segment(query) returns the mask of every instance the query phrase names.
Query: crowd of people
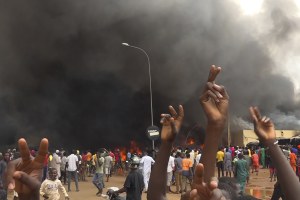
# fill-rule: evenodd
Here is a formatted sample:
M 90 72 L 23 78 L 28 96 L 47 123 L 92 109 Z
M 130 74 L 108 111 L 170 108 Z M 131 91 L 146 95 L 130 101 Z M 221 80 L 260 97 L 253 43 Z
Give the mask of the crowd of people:
M 226 124 L 229 101 L 229 97 L 224 86 L 215 84 L 215 79 L 222 69 L 212 65 L 205 88 L 200 96 L 200 103 L 207 119 L 206 136 L 203 149 L 190 149 L 174 148 L 174 141 L 182 125 L 185 113 L 182 105 L 178 106 L 178 111 L 173 107 L 169 105 L 169 113 L 161 113 L 161 144 L 155 158 L 151 157 L 152 152 L 145 152 L 142 156 L 129 151 L 126 156 L 128 163 L 122 161 L 119 150 L 113 152 L 102 148 L 93 154 L 89 151 L 81 153 L 77 150 L 73 150 L 69 155 L 64 149 L 48 152 L 48 139 L 42 139 L 38 151 L 30 150 L 24 138 L 18 141 L 18 152 L 14 149 L 3 153 L 0 162 L 0 178 L 1 199 L 6 199 L 6 195 L 12 191 L 20 200 L 41 199 L 60 199 L 59 190 L 64 194 L 65 199 L 69 199 L 68 193 L 72 190 L 71 183 L 74 179 L 76 193 L 80 190 L 79 181 L 85 181 L 87 176 L 93 176 L 92 181 L 97 191 L 96 195 L 104 197 L 103 190 L 110 177 L 120 169 L 126 172 L 126 179 L 122 188 L 112 192 L 116 194 L 126 192 L 126 200 L 141 200 L 142 191 L 147 193 L 147 200 L 165 200 L 167 192 L 180 194 L 182 200 L 247 199 L 257 199 L 245 193 L 245 185 L 249 180 L 250 174 L 258 175 L 260 166 L 270 169 L 270 181 L 276 181 L 272 200 L 280 198 L 294 200 L 299 198 L 300 192 L 300 186 L 299 179 L 296 174 L 300 172 L 298 155 L 299 147 L 292 147 L 290 150 L 279 146 L 276 138 L 274 125 L 270 118 L 261 115 L 257 107 L 250 107 L 249 112 L 254 124 L 254 130 L 263 146 L 255 148 L 237 147 L 219 147 L 219 142 Z M 174 182 L 176 191 L 172 191 L 171 186 Z M 215 178 L 215 166 L 219 172 Z M 67 191 L 63 185 L 67 185 Z

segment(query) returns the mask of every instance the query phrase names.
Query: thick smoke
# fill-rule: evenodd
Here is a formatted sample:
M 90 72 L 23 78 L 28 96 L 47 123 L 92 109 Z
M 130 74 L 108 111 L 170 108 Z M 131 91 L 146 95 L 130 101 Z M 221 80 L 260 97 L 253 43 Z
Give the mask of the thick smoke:
M 185 127 L 198 123 L 204 126 L 204 117 L 197 100 L 211 64 L 221 65 L 224 69 L 218 82 L 225 85 L 230 95 L 230 114 L 234 117 L 248 122 L 248 105 L 258 105 L 266 115 L 272 116 L 280 129 L 299 129 L 300 109 L 296 89 L 297 81 L 287 73 L 283 73 L 287 64 L 291 64 L 290 58 L 296 58 L 299 51 L 299 11 L 292 1 L 277 1 L 265 0 L 261 13 L 254 16 L 244 15 L 239 7 L 234 1 L 188 0 L 155 0 L 149 1 L 143 0 L 111 1 L 93 0 L 87 1 L 77 0 L 61 1 L 57 0 L 47 1 L 12 1 L 0 0 L 0 127 L 2 144 L 14 143 L 17 138 L 23 136 L 35 143 L 42 137 L 48 137 L 54 146 L 63 146 L 93 148 L 112 145 L 126 145 L 133 139 L 148 146 L 151 142 L 146 139 L 145 130 L 151 124 L 150 113 L 148 68 L 146 58 L 139 50 L 121 46 L 122 41 L 141 47 L 147 51 L 151 61 L 154 115 L 154 124 L 159 125 L 159 114 L 166 111 L 169 104 L 183 104 L 186 112 Z

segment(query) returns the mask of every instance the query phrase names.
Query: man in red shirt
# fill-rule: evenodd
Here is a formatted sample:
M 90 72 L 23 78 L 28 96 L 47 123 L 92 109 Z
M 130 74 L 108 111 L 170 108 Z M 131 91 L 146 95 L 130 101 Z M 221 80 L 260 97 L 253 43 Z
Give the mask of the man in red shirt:
M 297 157 L 295 153 L 291 150 L 290 157 L 289 155 L 290 159 L 290 164 L 294 172 L 296 173 L 296 163 Z
M 252 174 L 255 170 L 256 174 L 257 175 L 258 175 L 259 167 L 259 158 L 255 151 L 253 151 L 252 154 L 251 158 L 252 162 Z
M 42 181 L 43 181 L 47 178 L 48 168 L 48 161 L 49 157 L 47 156 L 50 154 L 46 154 L 43 165 L 43 174 Z

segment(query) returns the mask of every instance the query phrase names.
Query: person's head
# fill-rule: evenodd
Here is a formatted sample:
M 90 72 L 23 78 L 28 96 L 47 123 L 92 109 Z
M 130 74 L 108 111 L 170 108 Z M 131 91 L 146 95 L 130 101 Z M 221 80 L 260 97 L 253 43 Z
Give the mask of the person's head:
M 247 149 L 244 149 L 243 151 L 243 155 L 248 155 L 249 157 L 249 153 Z
M 243 159 L 243 157 L 244 157 L 242 153 L 239 153 L 238 156 L 239 159 Z
M 10 159 L 10 155 L 7 151 L 4 155 L 4 159 L 3 157 L 4 161 L 8 162 Z
M 54 181 L 55 180 L 57 179 L 57 169 L 53 168 L 49 168 L 49 173 L 48 171 L 49 177 L 49 179 Z
M 14 155 L 14 159 L 20 158 L 21 156 L 20 157 L 20 152 L 16 152 Z M 8 162 L 10 159 L 10 158 L 8 158 Z M 10 155 L 8 156 L 10 157 Z
M 99 148 L 97 152 L 97 156 L 100 157 L 105 157 L 105 150 L 103 148 Z
M 186 153 L 186 158 L 190 158 L 190 154 L 188 153 Z
M 145 152 L 147 152 L 147 155 L 151 155 L 152 153 L 152 149 L 149 149 Z
M 139 166 L 140 160 L 138 156 L 135 155 L 131 157 L 130 160 L 130 168 L 133 169 L 137 169 Z
M 30 152 L 31 156 L 35 157 L 36 155 L 36 153 L 34 149 L 33 148 Z
M 218 187 L 222 192 L 226 199 L 234 199 L 241 195 L 240 194 L 241 190 L 240 191 L 240 186 L 236 180 L 235 178 L 227 177 L 221 177 L 219 180 Z

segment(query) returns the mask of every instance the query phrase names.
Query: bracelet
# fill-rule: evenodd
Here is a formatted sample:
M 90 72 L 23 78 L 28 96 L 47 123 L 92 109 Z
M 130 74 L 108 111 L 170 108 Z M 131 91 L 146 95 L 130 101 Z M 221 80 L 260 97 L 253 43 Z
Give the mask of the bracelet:
M 273 143 L 274 145 L 278 144 L 279 141 L 277 140 Z

